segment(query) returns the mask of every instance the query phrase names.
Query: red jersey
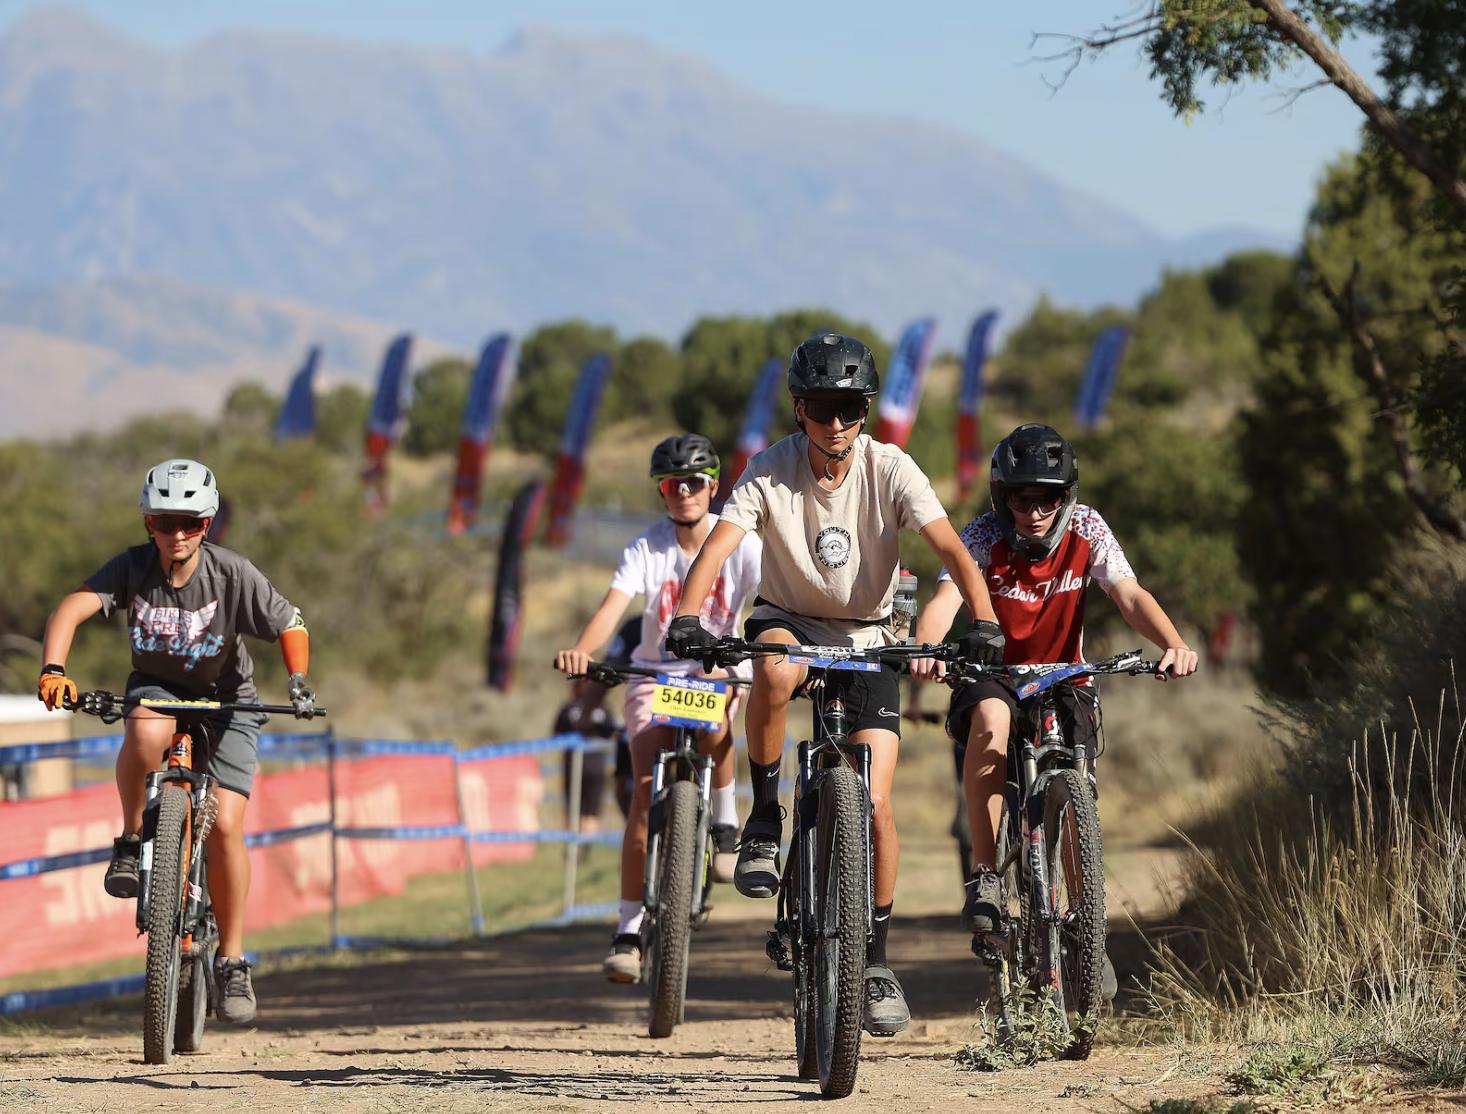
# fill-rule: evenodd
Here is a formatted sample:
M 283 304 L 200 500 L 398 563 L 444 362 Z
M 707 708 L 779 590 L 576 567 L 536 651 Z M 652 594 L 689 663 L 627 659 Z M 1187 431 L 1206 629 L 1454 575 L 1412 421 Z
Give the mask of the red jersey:
M 1004 538 L 994 513 L 990 511 L 969 522 L 959 537 L 983 573 L 1005 641 L 1004 663 L 1009 665 L 1083 661 L 1082 641 L 1086 588 L 1092 578 L 1107 594 L 1119 581 L 1135 578 L 1129 562 L 1107 524 L 1093 508 L 1077 503 L 1068 522 L 1064 537 L 1045 560 L 1035 563 L 1013 552 Z M 941 579 L 951 579 L 944 569 Z

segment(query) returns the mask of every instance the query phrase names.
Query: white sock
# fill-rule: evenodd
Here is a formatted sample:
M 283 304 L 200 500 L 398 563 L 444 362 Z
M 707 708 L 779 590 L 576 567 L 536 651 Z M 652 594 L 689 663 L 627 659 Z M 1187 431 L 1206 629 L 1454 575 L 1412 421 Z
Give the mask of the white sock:
M 617 935 L 632 934 L 639 934 L 644 912 L 642 901 L 621 899 L 619 903 L 619 915 L 617 931 Z
M 712 815 L 711 824 L 715 826 L 738 826 L 739 821 L 736 803 L 736 784 L 731 782 L 725 786 L 714 786 L 711 793 Z

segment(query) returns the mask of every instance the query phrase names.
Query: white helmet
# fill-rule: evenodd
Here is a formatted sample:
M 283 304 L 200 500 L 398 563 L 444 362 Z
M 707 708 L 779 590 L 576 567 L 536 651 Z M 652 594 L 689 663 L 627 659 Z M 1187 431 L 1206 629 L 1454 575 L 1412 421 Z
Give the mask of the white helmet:
M 219 495 L 213 472 L 197 461 L 186 459 L 171 459 L 158 464 L 148 472 L 141 490 L 139 505 L 144 514 L 175 514 L 213 518 L 219 509 Z

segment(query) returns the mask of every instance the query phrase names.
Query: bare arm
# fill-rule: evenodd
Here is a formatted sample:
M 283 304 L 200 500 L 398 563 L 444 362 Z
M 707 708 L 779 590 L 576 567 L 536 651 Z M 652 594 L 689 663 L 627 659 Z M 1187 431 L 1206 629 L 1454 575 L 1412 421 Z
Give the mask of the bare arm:
M 949 630 L 962 603 L 961 595 L 955 583 L 949 580 L 941 580 L 932 598 L 920 612 L 914 634 L 914 639 L 919 645 L 940 642 Z M 933 659 L 922 658 L 911 662 L 910 671 L 915 680 L 943 677 L 946 663 Z
M 974 620 L 997 623 L 997 619 L 985 582 L 976 563 L 946 518 L 931 521 L 920 533 L 939 558 L 953 579 Z
M 586 623 L 573 646 L 557 653 L 555 660 L 555 668 L 567 674 L 584 673 L 593 653 L 606 644 L 613 634 L 632 597 L 625 592 L 612 587 L 606 594 L 597 609 Z
M 1114 585 L 1109 594 L 1124 619 L 1131 628 L 1164 650 L 1160 665 L 1163 674 L 1169 667 L 1172 674 L 1179 677 L 1195 673 L 1198 667 L 1198 655 L 1184 641 L 1164 610 L 1149 591 L 1143 588 L 1136 579 L 1128 578 Z
M 68 593 L 47 620 L 42 649 L 42 664 L 55 664 L 64 667 L 68 658 L 76 629 L 80 624 L 102 610 L 102 601 L 96 593 L 84 588 Z
M 699 615 L 702 607 L 728 558 L 742 541 L 745 530 L 726 521 L 719 521 L 702 545 L 685 578 L 676 617 Z

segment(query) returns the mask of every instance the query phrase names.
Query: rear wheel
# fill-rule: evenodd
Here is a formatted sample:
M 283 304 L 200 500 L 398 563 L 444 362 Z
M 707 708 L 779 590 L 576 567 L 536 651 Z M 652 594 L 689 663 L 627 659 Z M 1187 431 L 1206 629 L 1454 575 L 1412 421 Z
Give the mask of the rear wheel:
M 143 1026 L 145 1063 L 166 1064 L 171 1058 L 177 1021 L 181 951 L 180 927 L 186 888 L 189 794 L 181 785 L 168 784 L 159 793 L 146 928 L 148 938 L 145 971 Z
M 698 880 L 694 878 L 699 795 L 693 782 L 679 781 L 671 785 L 666 798 L 652 960 L 649 1035 L 654 1038 L 668 1037 L 681 1019 L 685 996 L 691 928 L 692 897 Z
M 198 1052 L 202 1046 L 210 993 L 209 947 L 217 939 L 212 912 L 208 907 L 207 887 L 205 887 L 205 912 L 194 935 L 193 944 L 198 954 L 191 958 L 183 956 L 179 974 L 178 1002 L 174 1046 L 176 1052 Z
M 1064 1054 L 1069 1059 L 1087 1059 L 1093 1048 L 1100 1005 L 1106 923 L 1101 839 L 1095 800 L 1083 776 L 1075 770 L 1063 770 L 1050 782 L 1044 797 L 1046 864 L 1057 922 L 1043 935 L 1048 949 L 1045 966 L 1054 982 L 1070 1031 L 1070 1043 Z
M 816 849 L 817 937 L 814 949 L 813 980 L 817 1001 L 817 1051 L 821 1092 L 827 1097 L 846 1097 L 853 1091 L 858 1067 L 864 1005 L 864 977 L 867 937 L 867 812 L 863 787 L 853 770 L 843 766 L 826 771 L 820 782 Z

